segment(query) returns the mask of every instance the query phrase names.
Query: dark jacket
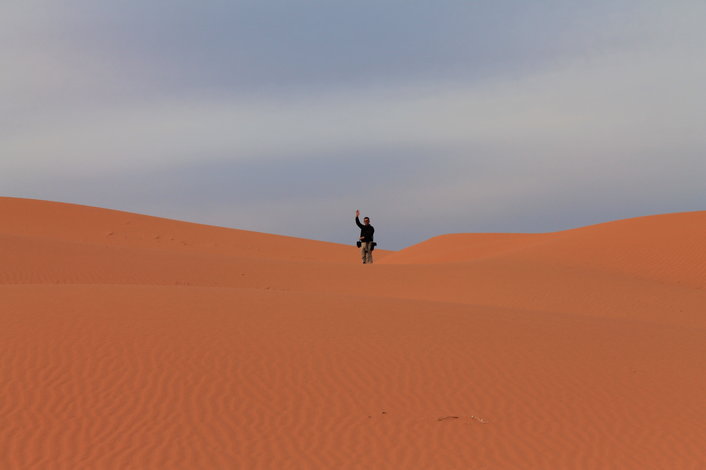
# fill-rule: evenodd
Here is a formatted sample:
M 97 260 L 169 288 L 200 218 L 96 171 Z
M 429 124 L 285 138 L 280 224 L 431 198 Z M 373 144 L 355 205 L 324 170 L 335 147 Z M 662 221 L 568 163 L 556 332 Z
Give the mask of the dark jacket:
M 365 225 L 360 222 L 359 217 L 355 218 L 356 224 L 361 230 L 360 236 L 364 238 L 361 239 L 362 242 L 371 242 L 375 239 L 373 237 L 374 235 L 374 227 L 371 225 Z

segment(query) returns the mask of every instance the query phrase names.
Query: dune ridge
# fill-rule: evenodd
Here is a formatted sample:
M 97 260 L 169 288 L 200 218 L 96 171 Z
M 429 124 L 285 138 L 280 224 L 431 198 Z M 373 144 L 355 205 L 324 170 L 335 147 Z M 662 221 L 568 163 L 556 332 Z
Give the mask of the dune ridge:
M 0 446 L 0 468 L 249 468 L 527 468 L 626 469 L 698 468 L 706 459 L 706 414 L 702 398 L 706 393 L 706 241 L 706 211 L 641 217 L 547 234 L 446 234 L 398 252 L 380 252 L 379 264 L 362 266 L 355 247 L 188 223 L 97 208 L 33 200 L 0 197 L 0 358 Z
M 25 237 L 46 238 L 50 240 L 133 248 L 146 248 L 170 251 L 177 249 L 182 251 L 255 258 L 305 260 L 320 262 L 339 262 L 348 260 L 347 254 L 338 244 L 285 236 L 205 225 L 115 210 L 57 202 L 16 198 L 0 198 L 4 226 L 0 233 Z M 296 250 L 291 249 L 296 244 Z
M 688 284 L 702 289 L 706 284 L 706 253 L 701 249 L 706 231 L 706 211 L 698 211 L 647 216 L 610 222 L 558 232 L 533 234 L 455 234 L 439 236 L 400 251 L 382 261 L 391 264 L 425 264 L 466 263 L 483 259 L 506 257 L 533 263 L 550 263 L 611 271 L 663 281 Z

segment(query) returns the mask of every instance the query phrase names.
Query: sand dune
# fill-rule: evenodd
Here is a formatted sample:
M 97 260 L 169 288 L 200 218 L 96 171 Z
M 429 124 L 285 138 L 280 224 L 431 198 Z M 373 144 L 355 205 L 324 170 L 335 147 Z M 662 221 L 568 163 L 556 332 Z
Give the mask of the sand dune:
M 203 225 L 119 211 L 62 203 L 16 198 L 0 198 L 0 213 L 3 217 L 3 234 L 96 245 L 135 248 L 145 248 L 170 251 L 208 253 L 232 256 L 274 259 L 305 260 L 320 262 L 339 262 L 349 260 L 349 250 L 342 250 L 342 246 L 332 243 Z
M 383 263 L 406 264 L 427 264 L 471 262 L 481 259 L 504 257 L 545 264 L 549 263 L 618 272 L 640 277 L 701 287 L 706 286 L 706 253 L 703 249 L 706 230 L 706 212 L 701 211 L 650 216 L 605 223 L 561 232 L 537 234 L 456 234 L 439 236 L 401 251 L 385 259 Z
M 451 234 L 438 236 L 390 255 L 385 261 L 386 264 L 428 264 L 461 263 L 484 259 L 519 250 L 529 245 L 540 243 L 546 238 L 544 234 L 469 233 L 471 234 Z
M 362 266 L 355 247 L 195 224 L 102 209 L 32 200 L 0 198 L 0 372 L 0 469 L 157 468 L 293 468 L 425 469 L 434 468 L 611 469 L 700 468 L 706 460 L 706 238 L 706 212 L 657 215 L 544 234 L 447 234 L 395 253 L 380 252 L 379 264 Z

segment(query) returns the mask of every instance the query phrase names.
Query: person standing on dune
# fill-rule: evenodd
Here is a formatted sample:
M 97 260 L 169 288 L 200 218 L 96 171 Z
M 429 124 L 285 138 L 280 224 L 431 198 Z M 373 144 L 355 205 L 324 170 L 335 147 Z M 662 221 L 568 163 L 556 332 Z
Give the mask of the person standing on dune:
M 356 224 L 361 230 L 358 245 L 361 249 L 362 260 L 363 264 L 373 264 L 373 259 L 372 252 L 375 246 L 374 237 L 374 227 L 370 223 L 369 217 L 364 217 L 362 225 L 359 219 L 360 211 L 356 209 L 356 216 L 355 220 Z

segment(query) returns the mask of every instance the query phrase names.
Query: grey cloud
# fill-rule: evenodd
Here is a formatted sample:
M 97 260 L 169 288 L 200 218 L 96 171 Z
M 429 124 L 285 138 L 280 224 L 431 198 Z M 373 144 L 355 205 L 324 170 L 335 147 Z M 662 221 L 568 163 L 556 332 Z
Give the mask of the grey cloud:
M 480 2 L 452 1 L 429 3 L 394 1 L 322 1 L 266 2 L 244 1 L 177 2 L 132 0 L 127 2 L 81 1 L 59 6 L 45 6 L 55 14 L 55 22 L 30 33 L 45 46 L 57 51 L 86 72 L 109 80 L 97 92 L 116 96 L 172 93 L 187 89 L 199 89 L 206 93 L 289 93 L 303 90 L 338 89 L 361 85 L 437 79 L 476 80 L 510 73 L 521 74 L 570 55 L 587 54 L 631 39 L 636 32 L 626 26 L 639 17 L 640 10 L 634 2 L 546 2 Z

